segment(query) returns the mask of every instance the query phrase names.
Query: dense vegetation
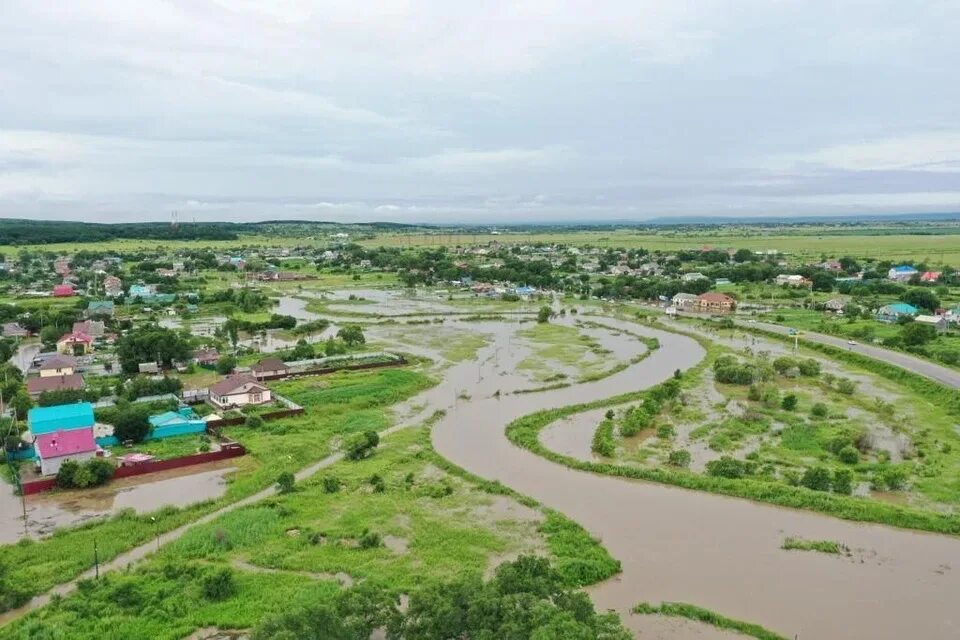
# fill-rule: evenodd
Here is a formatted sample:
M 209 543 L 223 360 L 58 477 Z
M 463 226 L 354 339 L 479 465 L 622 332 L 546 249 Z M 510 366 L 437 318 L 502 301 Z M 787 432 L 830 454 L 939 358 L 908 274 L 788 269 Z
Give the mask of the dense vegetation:
M 76 242 L 98 242 L 117 239 L 168 240 L 237 240 L 238 225 L 231 223 L 195 223 L 180 225 L 171 225 L 167 223 L 128 223 L 106 224 L 63 221 L 48 221 L 17 219 L 0 219 L 0 245 L 46 244 Z

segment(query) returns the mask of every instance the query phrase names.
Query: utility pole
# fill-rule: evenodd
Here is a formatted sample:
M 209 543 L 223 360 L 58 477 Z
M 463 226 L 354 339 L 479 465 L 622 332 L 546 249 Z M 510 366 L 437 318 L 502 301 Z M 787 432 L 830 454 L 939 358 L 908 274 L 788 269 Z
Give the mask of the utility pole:
M 94 540 L 94 551 L 95 573 L 95 578 L 99 580 L 99 566 L 98 551 L 98 547 L 96 537 Z

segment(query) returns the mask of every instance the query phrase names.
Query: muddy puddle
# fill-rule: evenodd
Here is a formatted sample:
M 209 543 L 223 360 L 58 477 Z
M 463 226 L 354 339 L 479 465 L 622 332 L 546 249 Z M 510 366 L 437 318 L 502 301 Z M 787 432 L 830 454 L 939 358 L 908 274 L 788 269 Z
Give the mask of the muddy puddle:
M 168 505 L 180 507 L 220 497 L 226 490 L 226 475 L 235 469 L 230 461 L 220 461 L 203 465 L 116 480 L 103 487 L 86 490 L 58 491 L 25 497 L 28 526 L 31 537 L 49 536 L 57 527 L 76 525 L 92 519 L 108 516 L 124 509 L 132 509 L 139 513 L 147 513 Z M 14 543 L 24 535 L 21 499 L 13 494 L 10 485 L 1 485 L 0 510 L 4 515 L 0 522 L 0 543 Z

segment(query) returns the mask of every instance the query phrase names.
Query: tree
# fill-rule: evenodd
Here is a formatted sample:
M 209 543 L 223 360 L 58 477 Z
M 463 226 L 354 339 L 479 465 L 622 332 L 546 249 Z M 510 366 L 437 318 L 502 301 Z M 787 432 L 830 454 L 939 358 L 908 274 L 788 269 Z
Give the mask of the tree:
M 283 494 L 292 493 L 295 489 L 295 476 L 290 471 L 284 471 L 278 476 L 277 483 L 277 489 L 279 493 Z
M 171 366 L 174 361 L 186 361 L 190 355 L 190 348 L 187 339 L 178 332 L 152 324 L 148 324 L 135 329 L 117 341 L 116 352 L 124 373 L 137 373 L 139 364 L 145 362 L 156 362 L 165 367 Z
M 341 340 L 347 345 L 351 347 L 358 346 L 365 343 L 365 338 L 362 329 L 359 325 L 353 324 L 344 326 L 338 331 L 337 336 Z
M 552 312 L 549 306 L 543 306 L 538 310 L 537 317 L 537 322 L 542 324 L 549 322 L 552 315 Z
M 797 396 L 793 394 L 788 394 L 783 397 L 781 404 L 781 409 L 788 411 L 792 411 L 796 409 L 798 402 Z
M 216 372 L 222 375 L 226 375 L 232 372 L 237 365 L 237 361 L 236 356 L 225 354 L 219 357 L 216 364 Z
M 304 339 L 300 338 L 291 353 L 291 358 L 294 360 L 308 360 L 314 358 L 315 355 L 313 346 Z
M 115 436 L 121 443 L 129 441 L 135 442 L 141 442 L 149 435 L 151 428 L 149 423 L 146 409 L 142 407 L 134 405 L 129 405 L 118 409 L 113 422 Z
M 331 356 L 346 354 L 347 348 L 343 341 L 331 337 L 325 342 L 324 349 L 325 356 Z
M 915 322 L 911 322 L 902 326 L 900 330 L 900 338 L 905 346 L 918 346 L 937 339 L 937 331 L 935 327 L 928 325 Z
M 940 307 L 940 301 L 936 294 L 930 289 L 919 287 L 912 287 L 901 296 L 901 300 L 916 307 L 932 312 Z
M 754 254 L 751 250 L 745 248 L 741 248 L 735 252 L 733 256 L 733 260 L 738 263 L 753 262 L 756 258 Z

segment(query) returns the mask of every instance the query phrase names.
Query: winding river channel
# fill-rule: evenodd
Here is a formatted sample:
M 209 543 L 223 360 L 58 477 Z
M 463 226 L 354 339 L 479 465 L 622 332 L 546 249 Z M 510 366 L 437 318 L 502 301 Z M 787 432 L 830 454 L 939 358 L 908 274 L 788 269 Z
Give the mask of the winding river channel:
M 501 483 L 570 517 L 596 537 L 622 565 L 622 573 L 588 590 L 598 608 L 618 611 L 637 637 L 669 640 L 736 637 L 705 626 L 653 616 L 630 615 L 631 608 L 639 602 L 679 601 L 698 605 L 730 617 L 755 622 L 793 639 L 952 639 L 960 637 L 960 539 L 840 520 L 822 515 L 657 484 L 575 471 L 509 443 L 504 430 L 511 421 L 536 411 L 597 400 L 649 387 L 669 378 L 675 370 L 694 367 L 706 354 L 691 337 L 604 317 L 605 325 L 658 338 L 661 346 L 646 358 L 604 379 L 548 391 L 520 394 L 509 392 L 531 386 L 529 379 L 517 373 L 518 362 L 529 353 L 529 346 L 517 337 L 518 322 L 447 323 L 486 335 L 488 341 L 472 359 L 443 368 L 442 382 L 398 407 L 399 423 L 391 431 L 418 424 L 435 410 L 447 411 L 432 430 L 433 445 L 440 454 L 473 474 Z M 118 568 L 140 559 L 152 549 L 225 512 L 274 495 L 272 488 L 230 505 L 116 558 L 108 567 Z M 787 536 L 835 540 L 853 549 L 851 557 L 786 551 L 779 548 Z M 629 334 L 607 332 L 600 344 L 620 355 Z M 301 479 L 341 459 L 337 453 L 296 474 Z M 1 624 L 49 601 L 40 596 L 23 609 L 0 617 Z M 569 423 L 583 440 L 583 429 L 574 418 Z M 73 583 L 55 589 L 61 594 L 71 591 Z M 409 350 L 436 357 L 425 348 Z M 369 324 L 369 333 L 375 337 L 378 329 Z
M 622 574 L 589 590 L 598 608 L 617 610 L 640 637 L 689 638 L 688 630 L 656 628 L 628 612 L 639 601 L 683 601 L 711 609 L 730 617 L 753 621 L 792 638 L 948 639 L 960 637 L 960 539 L 874 525 L 853 523 L 804 511 L 785 509 L 734 498 L 573 470 L 512 445 L 505 436 L 505 426 L 518 417 L 543 409 L 596 400 L 651 386 L 669 378 L 675 369 L 695 366 L 705 354 L 693 338 L 607 319 L 605 323 L 657 337 L 662 345 L 650 357 L 600 381 L 535 394 L 490 396 L 488 392 L 510 373 L 490 355 L 508 347 L 497 339 L 477 355 L 486 368 L 469 401 L 458 402 L 433 429 L 433 443 L 439 453 L 474 474 L 500 482 L 574 519 L 600 540 L 623 567 Z M 852 557 L 782 551 L 780 547 L 786 536 L 840 541 L 855 550 Z

